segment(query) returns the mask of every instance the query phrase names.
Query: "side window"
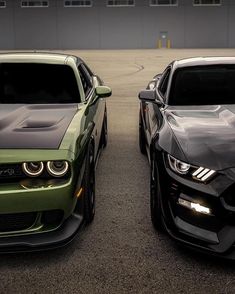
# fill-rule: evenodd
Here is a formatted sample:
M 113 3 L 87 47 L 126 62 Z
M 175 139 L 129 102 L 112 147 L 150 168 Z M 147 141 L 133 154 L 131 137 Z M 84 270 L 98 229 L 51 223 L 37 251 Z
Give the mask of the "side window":
M 163 97 L 164 97 L 166 93 L 169 80 L 170 72 L 171 72 L 171 68 L 168 68 L 163 75 L 163 76 L 160 83 L 159 87 L 159 91 Z
M 91 77 L 90 73 L 83 64 L 80 64 L 78 68 L 80 76 L 84 91 L 86 98 L 87 96 L 90 92 L 92 88 L 92 75 Z
M 84 64 L 80 65 L 83 67 L 86 72 L 87 72 L 88 76 L 92 77 L 94 75 L 88 66 Z

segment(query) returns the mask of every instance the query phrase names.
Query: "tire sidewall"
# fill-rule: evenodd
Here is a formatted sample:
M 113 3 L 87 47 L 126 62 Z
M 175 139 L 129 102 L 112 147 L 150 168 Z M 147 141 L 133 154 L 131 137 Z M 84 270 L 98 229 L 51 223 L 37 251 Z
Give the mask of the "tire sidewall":
M 93 219 L 95 214 L 95 174 L 94 153 L 94 148 L 92 143 L 88 144 L 88 149 L 86 157 L 86 163 L 84 175 L 84 216 L 86 223 L 90 223 Z
M 107 112 L 105 111 L 103 122 L 102 129 L 102 146 L 104 149 L 107 145 L 108 141 L 108 133 L 107 118 Z
M 142 154 L 146 154 L 145 138 L 144 130 L 143 127 L 143 123 L 141 115 L 141 110 L 139 113 L 139 147 Z
M 161 230 L 162 228 L 162 217 L 161 198 L 160 200 L 161 194 L 161 188 L 159 178 L 158 168 L 154 160 L 152 160 L 151 164 L 151 168 L 150 187 L 150 205 L 151 219 L 154 226 L 157 230 Z

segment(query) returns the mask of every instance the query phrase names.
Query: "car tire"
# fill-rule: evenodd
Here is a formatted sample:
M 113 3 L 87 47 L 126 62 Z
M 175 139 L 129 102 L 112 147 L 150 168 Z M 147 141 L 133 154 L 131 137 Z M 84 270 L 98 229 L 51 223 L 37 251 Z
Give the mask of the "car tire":
M 151 164 L 151 168 L 150 187 L 150 206 L 151 220 L 154 227 L 157 231 L 163 231 L 162 213 L 160 197 L 161 197 L 161 189 L 160 185 L 158 169 L 153 160 Z
M 108 134 L 107 119 L 107 112 L 105 111 L 103 122 L 101 136 L 101 144 L 104 149 L 107 145 L 108 141 Z
M 95 173 L 94 152 L 94 148 L 92 144 L 89 144 L 86 159 L 86 163 L 85 167 L 83 184 L 84 190 L 84 217 L 85 223 L 89 224 L 93 221 L 95 213 Z
M 140 152 L 145 155 L 146 153 L 146 141 L 144 132 L 144 128 L 142 119 L 141 115 L 141 111 L 140 110 L 139 117 L 139 144 Z

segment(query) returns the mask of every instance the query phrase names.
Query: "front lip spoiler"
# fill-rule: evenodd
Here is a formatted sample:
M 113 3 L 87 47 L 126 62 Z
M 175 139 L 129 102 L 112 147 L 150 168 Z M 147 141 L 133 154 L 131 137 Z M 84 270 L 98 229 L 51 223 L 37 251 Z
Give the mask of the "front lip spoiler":
M 223 253 L 219 252 L 216 251 L 200 245 L 195 242 L 196 243 L 193 243 L 184 239 L 180 237 L 169 228 L 171 227 L 168 227 L 166 222 L 164 219 L 164 217 L 162 217 L 163 227 L 164 225 L 165 230 L 172 239 L 173 239 L 181 245 L 186 247 L 197 252 L 208 255 L 208 256 L 212 256 L 223 259 L 231 260 L 235 260 L 235 247 L 230 248 L 230 249 Z
M 83 218 L 79 215 L 72 214 L 60 227 L 60 228 L 54 231 L 45 233 L 40 233 L 28 235 L 21 236 L 3 237 L 0 238 L 0 253 L 6 253 L 39 251 L 52 249 L 64 246 L 71 242 L 73 240 L 83 223 Z

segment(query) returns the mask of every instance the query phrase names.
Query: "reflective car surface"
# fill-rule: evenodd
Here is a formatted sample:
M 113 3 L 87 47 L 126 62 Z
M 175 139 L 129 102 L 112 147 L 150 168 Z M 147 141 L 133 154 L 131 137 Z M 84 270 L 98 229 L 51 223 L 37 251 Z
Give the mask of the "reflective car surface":
M 107 114 L 105 98 L 111 95 L 111 89 L 103 85 L 102 80 L 90 70 L 88 66 L 78 57 L 69 55 L 46 53 L 28 53 L 9 53 L 0 55 L 0 251 L 10 251 L 44 249 L 63 245 L 71 241 L 83 223 L 88 223 L 92 221 L 95 213 L 95 170 L 100 150 L 107 145 Z
M 147 88 L 139 93 L 140 104 L 139 125 L 139 142 L 141 153 L 147 153 L 151 168 L 150 200 L 151 204 L 151 218 L 156 229 L 164 229 L 175 239 L 186 245 L 202 251 L 228 258 L 234 258 L 235 240 L 235 101 L 235 57 L 215 57 L 205 58 L 201 57 L 181 60 L 172 62 L 163 72 L 155 77 L 149 84 Z

